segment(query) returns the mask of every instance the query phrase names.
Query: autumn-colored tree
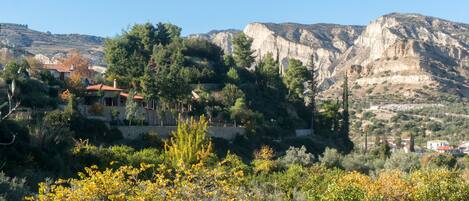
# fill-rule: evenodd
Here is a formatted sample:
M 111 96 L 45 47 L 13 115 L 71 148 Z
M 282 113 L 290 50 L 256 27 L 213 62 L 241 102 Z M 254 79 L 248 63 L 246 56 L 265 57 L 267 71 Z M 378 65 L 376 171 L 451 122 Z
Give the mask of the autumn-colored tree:
M 79 97 L 83 96 L 85 91 L 85 87 L 82 82 L 81 75 L 77 73 L 75 73 L 65 80 L 66 87 L 69 92 L 77 97 Z
M 80 77 L 84 78 L 88 78 L 92 76 L 92 70 L 89 68 L 91 63 L 89 59 L 81 55 L 78 51 L 74 50 L 73 50 L 69 52 L 65 58 L 61 59 L 60 64 L 65 68 L 70 68 L 72 71 L 73 69 L 72 74 L 78 74 Z
M 69 90 L 67 88 L 66 90 L 59 94 L 59 97 L 62 102 L 67 102 L 71 96 L 71 94 Z
M 255 152 L 255 158 L 253 161 L 254 171 L 257 173 L 268 173 L 272 171 L 276 166 L 276 161 L 273 160 L 274 154 L 274 150 L 270 147 L 265 145 L 259 150 Z

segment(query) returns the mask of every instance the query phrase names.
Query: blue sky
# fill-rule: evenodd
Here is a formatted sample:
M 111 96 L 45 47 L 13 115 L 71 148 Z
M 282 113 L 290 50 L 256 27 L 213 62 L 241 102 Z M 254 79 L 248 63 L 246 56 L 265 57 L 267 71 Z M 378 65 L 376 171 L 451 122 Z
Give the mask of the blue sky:
M 224 29 L 231 28 L 242 29 L 248 22 L 293 22 L 309 24 L 322 22 L 329 23 L 365 25 L 380 16 L 392 12 L 410 12 L 433 16 L 460 22 L 469 23 L 469 0 L 232 0 L 228 1 L 220 0 L 164 0 L 78 0 L 74 1 L 64 0 L 1 0 L 0 5 L 0 22 L 7 22 L 28 24 L 30 28 L 42 31 L 50 31 L 54 33 L 75 33 L 88 34 L 108 37 L 116 35 L 133 23 L 156 22 L 170 22 L 183 28 L 183 34 L 207 32 L 214 29 Z

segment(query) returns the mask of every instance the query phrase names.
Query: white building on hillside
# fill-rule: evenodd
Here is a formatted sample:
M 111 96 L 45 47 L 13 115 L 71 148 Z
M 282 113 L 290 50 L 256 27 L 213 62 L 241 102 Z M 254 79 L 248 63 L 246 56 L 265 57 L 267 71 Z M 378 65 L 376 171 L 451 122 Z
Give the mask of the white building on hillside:
M 438 151 L 438 148 L 441 147 L 445 146 L 449 146 L 449 142 L 445 140 L 433 140 L 431 141 L 427 141 L 427 149 L 435 151 Z
M 465 154 L 469 154 L 469 141 L 463 141 L 458 147 L 459 151 Z

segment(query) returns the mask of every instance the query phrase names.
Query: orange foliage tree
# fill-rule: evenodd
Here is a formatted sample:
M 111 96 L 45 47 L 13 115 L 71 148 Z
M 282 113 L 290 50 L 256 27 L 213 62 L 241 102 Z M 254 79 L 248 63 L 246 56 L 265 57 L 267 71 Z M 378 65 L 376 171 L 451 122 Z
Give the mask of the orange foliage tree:
M 89 69 L 91 63 L 89 59 L 81 55 L 78 51 L 74 50 L 73 50 L 68 53 L 66 57 L 61 60 L 61 65 L 67 68 L 71 68 L 73 65 L 73 70 L 72 74 L 77 74 L 81 77 L 89 78 L 92 74 L 92 70 Z

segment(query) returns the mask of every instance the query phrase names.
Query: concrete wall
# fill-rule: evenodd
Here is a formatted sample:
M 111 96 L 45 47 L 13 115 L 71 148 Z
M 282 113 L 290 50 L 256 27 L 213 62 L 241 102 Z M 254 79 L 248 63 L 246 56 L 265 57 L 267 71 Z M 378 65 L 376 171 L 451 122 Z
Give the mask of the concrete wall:
M 311 129 L 296 129 L 295 132 L 296 136 L 299 137 L 304 137 L 310 135 L 311 135 Z
M 121 131 L 125 139 L 136 139 L 143 135 L 147 133 L 159 135 L 162 138 L 167 138 L 170 136 L 171 132 L 176 130 L 178 128 L 175 126 L 118 126 L 117 128 Z M 238 135 L 245 135 L 245 129 L 242 127 L 209 127 L 208 133 L 210 137 L 215 137 L 222 138 L 228 140 L 232 140 Z
M 161 114 L 157 114 L 155 110 L 146 109 L 146 108 L 139 107 L 137 113 L 138 118 L 142 118 L 150 125 L 177 125 L 177 120 L 171 112 L 167 112 L 160 117 Z M 82 114 L 88 118 L 98 118 L 103 119 L 103 121 L 112 121 L 112 111 L 114 110 L 118 112 L 118 116 L 117 119 L 121 120 L 125 120 L 125 107 L 121 107 L 103 106 L 103 111 L 99 114 L 91 114 L 89 110 L 91 106 L 85 105 L 79 105 L 79 109 Z

